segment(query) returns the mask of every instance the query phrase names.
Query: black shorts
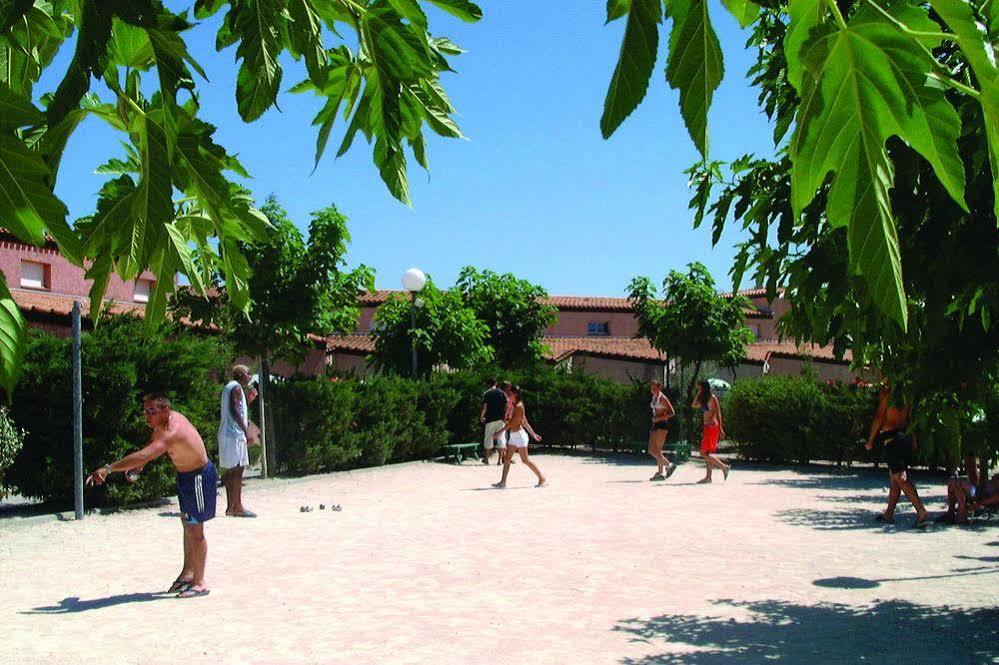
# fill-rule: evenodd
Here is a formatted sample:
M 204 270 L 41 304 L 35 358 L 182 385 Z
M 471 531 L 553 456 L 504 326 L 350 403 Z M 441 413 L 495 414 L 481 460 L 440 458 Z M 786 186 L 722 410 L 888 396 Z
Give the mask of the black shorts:
M 878 434 L 877 441 L 884 446 L 885 461 L 891 473 L 898 473 L 908 470 L 913 460 L 913 440 L 910 434 L 900 431 L 886 431 Z
M 665 420 L 653 423 L 649 433 L 664 430 L 668 432 L 673 428 L 674 424 L 674 418 L 670 417 Z

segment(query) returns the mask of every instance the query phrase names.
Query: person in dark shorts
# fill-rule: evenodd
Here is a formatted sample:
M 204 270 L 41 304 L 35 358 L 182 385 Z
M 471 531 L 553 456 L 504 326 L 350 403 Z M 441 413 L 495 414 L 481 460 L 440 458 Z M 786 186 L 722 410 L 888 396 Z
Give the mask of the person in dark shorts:
M 657 472 L 649 481 L 661 481 L 670 477 L 676 471 L 676 465 L 668 461 L 663 454 L 663 449 L 669 434 L 675 423 L 675 409 L 663 390 L 662 382 L 653 380 L 650 385 L 652 421 L 647 452 L 655 459 L 658 465 Z
M 171 410 L 170 401 L 162 395 L 152 394 L 144 398 L 143 411 L 147 423 L 153 430 L 150 442 L 146 447 L 123 458 L 100 468 L 88 476 L 86 485 L 101 485 L 112 472 L 125 472 L 127 478 L 132 476 L 128 472 L 141 470 L 147 463 L 167 453 L 177 471 L 177 484 L 183 530 L 184 559 L 181 573 L 166 592 L 176 593 L 178 598 L 189 598 L 207 595 L 210 591 L 205 584 L 204 575 L 207 556 L 207 543 L 204 533 L 204 523 L 215 517 L 217 474 L 215 467 L 209 459 L 202 439 L 188 419 L 178 412 Z
M 506 442 L 505 437 L 498 436 L 505 427 L 504 417 L 506 412 L 508 400 L 506 393 L 498 387 L 497 383 L 494 379 L 490 384 L 490 388 L 484 393 L 480 415 L 480 421 L 484 427 L 484 435 L 483 442 L 484 450 L 483 463 L 487 465 L 494 449 L 498 450 L 498 456 L 501 461 L 504 456 Z
M 916 526 L 922 526 L 927 523 L 929 516 L 910 477 L 909 468 L 912 462 L 915 449 L 915 438 L 906 431 L 909 425 L 910 409 L 908 405 L 894 406 L 889 404 L 891 393 L 888 387 L 884 386 L 881 391 L 877 408 L 869 437 L 865 446 L 867 450 L 872 450 L 875 445 L 884 450 L 884 458 L 889 470 L 890 489 L 886 510 L 875 517 L 876 521 L 894 525 L 894 512 L 901 494 L 905 494 L 916 510 L 917 514 Z

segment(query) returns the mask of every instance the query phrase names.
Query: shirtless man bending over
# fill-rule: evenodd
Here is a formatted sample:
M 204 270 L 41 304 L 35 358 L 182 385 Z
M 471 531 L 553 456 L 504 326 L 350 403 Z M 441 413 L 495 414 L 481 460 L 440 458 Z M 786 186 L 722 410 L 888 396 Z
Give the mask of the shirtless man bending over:
M 916 526 L 922 526 L 927 522 L 929 515 L 920 498 L 909 473 L 915 446 L 914 437 L 906 431 L 910 423 L 910 407 L 906 404 L 895 406 L 890 404 L 891 391 L 885 385 L 880 392 L 878 406 L 865 448 L 871 451 L 876 445 L 884 450 L 884 457 L 889 470 L 890 490 L 886 510 L 876 516 L 876 520 L 883 523 L 894 524 L 894 512 L 899 498 L 903 494 L 909 499 L 917 513 Z
M 215 517 L 217 475 L 215 467 L 209 460 L 201 437 L 187 418 L 178 412 L 172 411 L 169 400 L 161 395 L 152 394 L 145 397 L 143 412 L 147 423 L 153 430 L 150 443 L 144 448 L 93 472 L 87 479 L 87 485 L 101 485 L 110 473 L 140 470 L 146 464 L 166 453 L 177 470 L 177 482 L 183 530 L 184 560 L 182 572 L 166 592 L 177 593 L 178 599 L 208 595 L 209 589 L 205 586 L 204 575 L 207 553 L 207 543 L 204 533 L 204 522 Z

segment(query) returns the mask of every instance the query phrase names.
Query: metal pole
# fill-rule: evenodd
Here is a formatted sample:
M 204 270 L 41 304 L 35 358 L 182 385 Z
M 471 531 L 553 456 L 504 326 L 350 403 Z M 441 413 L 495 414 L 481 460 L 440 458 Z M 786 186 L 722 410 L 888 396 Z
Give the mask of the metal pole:
M 411 343 L 412 377 L 415 381 L 417 377 L 417 352 L 415 330 L 416 332 L 416 292 L 412 292 L 411 311 Z
M 83 520 L 84 514 L 83 489 L 84 485 L 82 443 L 82 373 L 81 350 L 81 315 L 79 302 L 74 302 L 72 313 L 72 349 L 73 375 L 73 427 L 74 449 L 74 479 L 75 501 L 75 520 Z

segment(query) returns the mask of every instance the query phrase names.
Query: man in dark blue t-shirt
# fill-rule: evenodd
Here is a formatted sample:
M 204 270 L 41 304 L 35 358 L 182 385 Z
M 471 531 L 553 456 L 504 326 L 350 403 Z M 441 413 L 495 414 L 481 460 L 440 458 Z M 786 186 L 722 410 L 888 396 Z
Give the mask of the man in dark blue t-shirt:
M 484 464 L 489 464 L 489 459 L 494 449 L 500 449 L 499 458 L 503 457 L 502 451 L 507 447 L 503 436 L 496 437 L 505 427 L 504 417 L 507 404 L 507 395 L 497 387 L 497 383 L 494 379 L 490 384 L 490 388 L 483 394 L 482 407 L 480 419 L 484 426 L 484 435 L 483 444 L 485 449 L 483 460 Z

